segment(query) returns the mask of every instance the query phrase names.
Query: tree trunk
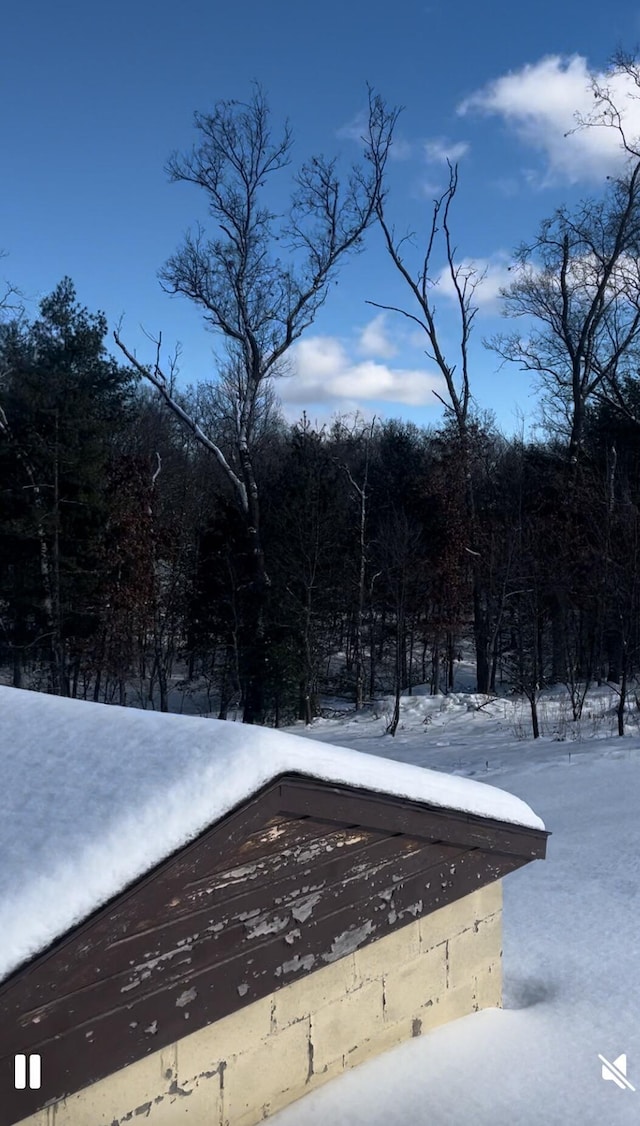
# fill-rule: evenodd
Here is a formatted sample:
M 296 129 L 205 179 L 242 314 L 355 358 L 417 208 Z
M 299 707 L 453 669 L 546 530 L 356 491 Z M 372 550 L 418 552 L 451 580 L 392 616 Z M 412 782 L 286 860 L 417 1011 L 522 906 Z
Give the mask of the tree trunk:
M 434 643 L 432 654 L 432 667 L 430 693 L 433 697 L 438 694 L 440 690 L 440 642 L 438 636 Z
M 575 475 L 577 468 L 582 442 L 584 428 L 585 406 L 582 395 L 574 391 L 573 413 L 571 431 L 569 445 L 569 460 L 573 470 L 575 481 Z M 576 374 L 578 381 L 580 378 L 580 370 Z
M 493 637 L 492 654 L 489 688 L 490 694 L 495 695 L 496 689 L 496 681 L 499 653 L 499 642 L 500 634 L 498 630 L 496 630 Z
M 250 555 L 253 561 L 251 584 L 243 609 L 241 656 L 242 667 L 240 671 L 243 694 L 243 724 L 264 724 L 266 705 L 266 674 L 267 670 L 266 617 L 270 579 L 267 573 L 261 535 L 259 492 L 246 434 L 240 437 L 238 450 L 247 500 L 247 508 L 245 515 Z
M 232 643 L 227 643 L 223 657 L 220 687 L 220 704 L 219 708 L 218 719 L 225 721 L 228 717 L 228 711 L 232 695 L 232 691 L 230 687 L 230 674 L 232 669 L 237 673 L 236 646 Z
M 169 712 L 168 685 L 167 672 L 161 651 L 157 655 L 156 663 L 158 678 L 158 683 L 160 694 L 160 711 L 165 713 Z
M 394 702 L 394 709 L 391 721 L 387 727 L 386 732 L 392 736 L 395 737 L 399 721 L 401 692 L 400 681 L 398 677 L 396 677 L 396 682 Z
M 411 626 L 409 634 L 409 652 L 407 669 L 408 673 L 407 680 L 406 680 L 408 695 L 412 696 L 413 680 L 413 666 L 415 635 L 415 617 L 413 614 L 412 617 Z
M 448 674 L 448 680 L 447 691 L 451 693 L 454 689 L 454 670 L 455 652 L 454 637 L 452 632 L 447 633 L 447 652 Z
M 263 563 L 261 559 L 257 561 L 258 573 L 244 609 L 242 629 L 243 636 L 240 649 L 241 661 L 241 680 L 243 692 L 243 713 L 242 722 L 250 725 L 263 723 L 265 716 L 265 697 L 267 658 L 265 636 L 265 617 L 267 593 Z
M 530 705 L 532 722 L 533 738 L 538 739 L 540 734 L 539 730 L 539 726 L 537 706 L 537 696 L 535 690 L 530 694 Z
M 621 675 L 620 694 L 617 712 L 618 737 L 624 736 L 624 722 L 627 693 L 627 675 L 628 671 L 627 650 L 627 645 L 623 641 L 621 660 Z
M 552 598 L 551 611 L 552 639 L 552 661 L 551 678 L 553 684 L 562 683 L 566 680 L 566 664 L 565 655 L 566 651 L 565 638 L 565 626 L 562 602 L 559 594 L 554 594 Z
M 18 688 L 22 688 L 23 682 L 23 676 L 22 653 L 20 647 L 14 644 L 12 648 L 13 667 L 12 678 L 13 687 Z
M 474 634 L 476 658 L 477 693 L 489 695 L 490 686 L 489 638 L 489 630 L 487 618 L 482 601 L 482 594 L 479 577 L 475 573 L 473 584 L 474 628 Z
M 616 684 L 620 683 L 621 672 L 624 656 L 624 647 L 622 634 L 619 629 L 608 630 L 606 646 L 607 650 L 608 670 L 607 680 L 612 683 Z
M 544 616 L 542 612 L 538 615 L 536 627 L 537 664 L 538 674 L 538 681 L 542 687 L 544 684 L 544 672 L 545 668 L 544 659 Z
M 375 684 L 376 662 L 375 628 L 373 608 L 371 608 L 370 620 L 369 637 L 369 696 L 370 700 L 374 700 L 376 691 Z

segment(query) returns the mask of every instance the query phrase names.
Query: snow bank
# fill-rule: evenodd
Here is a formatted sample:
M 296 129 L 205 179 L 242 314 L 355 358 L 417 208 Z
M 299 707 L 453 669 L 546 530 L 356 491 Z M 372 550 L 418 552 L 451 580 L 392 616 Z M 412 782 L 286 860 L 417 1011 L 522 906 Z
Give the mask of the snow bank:
M 3 768 L 0 799 L 0 979 L 71 928 L 123 888 L 282 773 L 295 771 L 322 780 L 365 788 L 520 825 L 544 829 L 543 823 L 522 800 L 486 784 L 263 728 L 71 700 L 0 686 L 0 760 Z

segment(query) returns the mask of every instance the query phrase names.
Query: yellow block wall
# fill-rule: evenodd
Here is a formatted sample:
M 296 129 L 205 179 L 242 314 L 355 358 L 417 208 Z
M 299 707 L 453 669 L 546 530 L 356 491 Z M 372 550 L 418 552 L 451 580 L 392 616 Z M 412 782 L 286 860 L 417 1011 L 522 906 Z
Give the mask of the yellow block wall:
M 479 1009 L 502 1005 L 501 946 L 502 886 L 498 881 L 280 989 L 269 996 L 129 1066 L 22 1122 L 19 1126 L 118 1126 L 148 1119 L 155 1126 L 252 1126 L 345 1070 L 408 1039 Z

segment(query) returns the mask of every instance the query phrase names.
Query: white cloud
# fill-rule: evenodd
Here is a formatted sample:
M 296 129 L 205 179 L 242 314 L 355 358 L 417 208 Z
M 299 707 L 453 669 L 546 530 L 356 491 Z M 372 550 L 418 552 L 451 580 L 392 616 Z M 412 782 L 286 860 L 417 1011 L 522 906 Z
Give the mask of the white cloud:
M 575 300 L 593 301 L 602 280 L 602 263 L 594 253 L 587 253 L 571 259 L 566 274 L 566 280 Z M 628 254 L 622 254 L 618 260 L 612 272 L 604 291 L 607 298 L 612 301 L 621 299 L 620 308 L 633 303 L 633 295 L 638 291 L 640 267 L 637 258 Z M 544 271 L 535 260 L 527 262 L 524 266 L 516 265 L 510 277 L 516 280 L 538 277 L 548 292 L 559 291 L 562 283 L 556 270 Z
M 413 147 L 411 143 L 403 138 L 395 135 L 389 150 L 389 155 L 392 160 L 407 160 L 413 155 Z
M 351 140 L 358 143 L 362 143 L 362 138 L 366 135 L 367 127 L 367 122 L 364 113 L 360 112 L 349 122 L 337 130 L 337 138 Z
M 421 198 L 425 197 L 434 202 L 442 196 L 445 190 L 445 182 L 438 183 L 431 179 L 422 179 L 418 184 L 417 190 L 415 194 Z
M 424 143 L 424 151 L 427 161 L 434 163 L 440 163 L 444 164 L 448 161 L 453 164 L 460 160 L 469 150 L 469 144 L 465 142 L 452 142 L 448 141 L 444 138 L 435 138 Z
M 559 181 L 571 183 L 593 180 L 601 182 L 606 174 L 616 170 L 624 158 L 620 148 L 620 137 L 616 130 L 605 128 L 582 128 L 567 137 L 566 133 L 576 127 L 578 114 L 588 117 L 596 108 L 590 82 L 593 77 L 603 86 L 608 86 L 616 103 L 624 115 L 624 123 L 631 137 L 640 136 L 640 99 L 628 97 L 634 87 L 630 80 L 622 76 L 611 77 L 604 72 L 590 72 L 585 57 L 575 55 L 568 58 L 552 55 L 495 79 L 461 103 L 457 110 L 462 116 L 474 110 L 497 115 L 517 132 L 521 139 L 546 156 L 547 170 L 539 186 Z
M 472 301 L 482 313 L 496 313 L 501 312 L 500 289 L 508 286 L 513 280 L 513 275 L 509 269 L 509 257 L 505 254 L 499 251 L 490 259 L 483 258 L 473 259 L 463 258 L 457 264 L 461 271 L 460 285 L 466 272 L 475 269 L 478 279 L 484 274 L 482 280 L 478 282 Z M 437 291 L 452 300 L 457 300 L 456 290 L 448 267 L 444 267 L 436 277 Z
M 278 380 L 278 392 L 285 406 L 333 403 L 336 410 L 351 410 L 372 401 L 384 401 L 414 406 L 429 404 L 434 401 L 433 390 L 442 393 L 442 377 L 422 369 L 393 368 L 372 360 L 353 363 L 344 347 L 335 337 L 313 336 L 299 342 L 291 348 L 291 374 Z
M 397 350 L 394 344 L 389 340 L 386 330 L 386 313 L 380 313 L 371 320 L 364 328 L 360 334 L 358 344 L 359 350 L 368 356 L 386 359 L 393 356 Z

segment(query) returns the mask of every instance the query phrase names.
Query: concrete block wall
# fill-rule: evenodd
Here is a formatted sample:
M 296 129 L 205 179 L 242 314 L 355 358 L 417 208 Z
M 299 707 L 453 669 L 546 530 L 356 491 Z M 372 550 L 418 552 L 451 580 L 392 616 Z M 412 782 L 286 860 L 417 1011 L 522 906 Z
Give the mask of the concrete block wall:
M 500 1006 L 502 993 L 501 960 L 502 887 L 498 881 L 343 958 L 148 1057 L 24 1121 L 20 1126 L 120 1126 L 144 1116 L 155 1126 L 174 1126 L 184 1120 L 186 1126 L 252 1126 L 345 1070 L 400 1043 L 481 1008 Z

